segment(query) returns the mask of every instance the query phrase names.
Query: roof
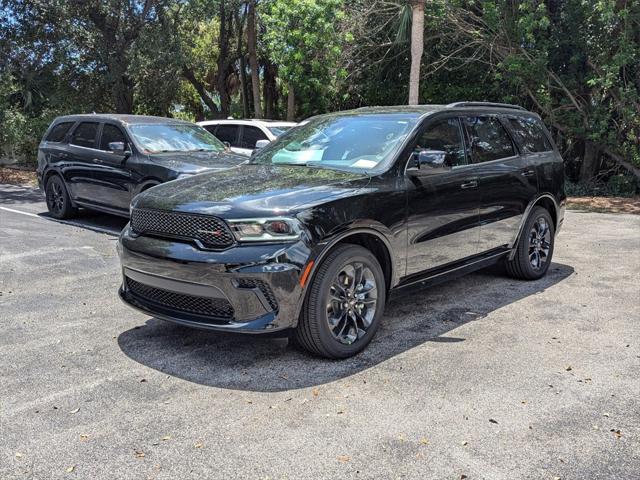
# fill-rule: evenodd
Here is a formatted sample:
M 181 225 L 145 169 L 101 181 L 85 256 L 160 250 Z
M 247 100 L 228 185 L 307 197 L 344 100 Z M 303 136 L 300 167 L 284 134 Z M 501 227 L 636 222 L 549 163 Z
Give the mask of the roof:
M 298 124 L 295 122 L 291 122 L 275 120 L 259 119 L 218 119 L 214 120 L 209 120 L 197 122 L 198 125 L 212 125 L 225 124 L 248 125 L 259 125 L 267 127 L 290 126 L 294 126 Z
M 191 123 L 179 119 L 154 116 L 141 115 L 121 114 L 99 113 L 93 113 L 91 114 L 81 114 L 62 116 L 57 118 L 58 121 L 87 121 L 91 120 L 98 121 L 114 120 L 126 125 L 135 124 L 165 124 L 169 123 L 173 124 L 180 123 Z

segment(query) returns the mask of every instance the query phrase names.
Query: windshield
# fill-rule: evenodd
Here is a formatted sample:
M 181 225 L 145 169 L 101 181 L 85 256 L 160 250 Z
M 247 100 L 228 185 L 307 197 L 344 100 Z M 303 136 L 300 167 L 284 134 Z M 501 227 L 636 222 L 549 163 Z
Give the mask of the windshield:
M 278 127 L 270 126 L 272 127 L 267 127 L 270 132 L 275 136 L 277 137 L 281 135 L 293 127 L 289 126 L 276 126 Z
M 146 153 L 174 152 L 205 151 L 217 152 L 225 150 L 225 146 L 215 137 L 200 126 L 189 124 L 142 124 L 140 125 L 130 125 L 129 129 L 136 142 L 141 146 Z
M 259 164 L 287 164 L 312 166 L 332 169 L 369 172 L 383 168 L 386 160 L 390 159 L 416 124 L 420 117 L 417 113 L 388 113 L 386 114 L 360 114 L 318 117 L 298 126 L 291 130 L 267 147 L 255 154 L 251 162 Z

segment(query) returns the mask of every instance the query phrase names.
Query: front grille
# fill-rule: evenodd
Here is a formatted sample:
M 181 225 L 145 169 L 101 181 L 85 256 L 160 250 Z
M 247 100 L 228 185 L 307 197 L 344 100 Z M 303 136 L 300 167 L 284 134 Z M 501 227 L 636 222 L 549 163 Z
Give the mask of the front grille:
M 149 286 L 136 281 L 125 276 L 127 288 L 132 294 L 144 301 L 151 302 L 169 308 L 173 310 L 225 320 L 232 320 L 234 316 L 234 311 L 232 306 L 226 299 L 202 297 L 178 293 Z
M 262 293 L 266 299 L 270 306 L 273 311 L 278 311 L 278 303 L 274 294 L 269 285 L 265 282 L 261 280 L 256 279 L 244 278 L 239 278 L 237 282 L 238 287 L 248 289 L 258 288 Z
M 223 221 L 213 216 L 183 213 L 148 209 L 133 209 L 131 216 L 131 227 L 135 233 L 174 237 L 197 240 L 204 246 L 210 248 L 223 248 L 231 246 L 234 242 L 232 233 Z

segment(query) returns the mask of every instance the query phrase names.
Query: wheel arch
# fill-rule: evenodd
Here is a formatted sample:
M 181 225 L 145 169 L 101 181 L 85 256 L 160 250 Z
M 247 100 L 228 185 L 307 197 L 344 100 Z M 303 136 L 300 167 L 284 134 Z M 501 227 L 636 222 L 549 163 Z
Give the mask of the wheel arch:
M 554 229 L 554 234 L 558 229 L 558 223 L 559 207 L 553 195 L 549 193 L 543 193 L 534 199 L 526 208 L 519 226 L 518 232 L 514 239 L 511 251 L 508 257 L 510 261 L 515 255 L 518 243 L 522 234 L 526 222 L 531 212 L 536 206 L 540 206 L 546 209 L 549 213 L 553 221 Z

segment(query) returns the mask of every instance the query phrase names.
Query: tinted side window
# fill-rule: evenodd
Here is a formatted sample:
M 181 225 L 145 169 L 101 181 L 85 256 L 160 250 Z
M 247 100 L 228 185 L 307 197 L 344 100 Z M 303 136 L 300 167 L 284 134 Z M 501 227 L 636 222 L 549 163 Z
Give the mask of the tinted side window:
M 236 141 L 237 137 L 238 129 L 240 127 L 233 125 L 219 125 L 216 131 L 215 135 L 220 141 L 224 142 L 228 142 L 233 146 L 238 146 Z
M 428 127 L 420 137 L 416 146 L 415 151 L 426 150 L 446 151 L 445 164 L 449 166 L 456 166 L 466 164 L 465 150 L 458 119 L 453 118 L 438 122 Z
M 203 128 L 215 136 L 216 130 L 216 128 L 219 126 L 217 125 L 204 125 Z
M 127 142 L 126 138 L 124 134 L 119 127 L 109 124 L 105 124 L 103 128 L 100 145 L 101 150 L 109 151 L 109 143 L 114 142 L 121 142 L 125 144 L 125 148 L 127 146 Z
M 255 149 L 256 142 L 259 140 L 268 140 L 267 136 L 258 128 L 251 126 L 244 126 L 243 130 L 242 139 L 240 143 L 240 148 Z
M 472 117 L 466 117 L 463 119 L 469 137 L 472 163 L 479 163 L 514 156 L 515 152 L 512 142 L 507 132 L 497 118 L 488 116 L 476 116 Z
M 70 143 L 79 146 L 94 148 L 98 127 L 98 123 L 90 122 L 83 122 L 76 128 L 72 136 Z
M 551 144 L 536 120 L 532 119 L 518 118 L 509 118 L 508 121 L 513 133 L 525 153 L 545 152 L 553 150 Z
M 61 142 L 65 137 L 67 133 L 71 127 L 75 122 L 62 122 L 53 127 L 53 128 L 47 136 L 45 141 L 52 142 Z

